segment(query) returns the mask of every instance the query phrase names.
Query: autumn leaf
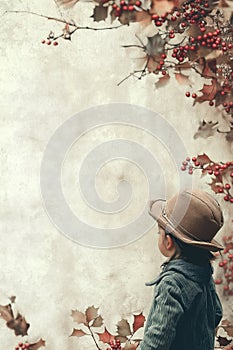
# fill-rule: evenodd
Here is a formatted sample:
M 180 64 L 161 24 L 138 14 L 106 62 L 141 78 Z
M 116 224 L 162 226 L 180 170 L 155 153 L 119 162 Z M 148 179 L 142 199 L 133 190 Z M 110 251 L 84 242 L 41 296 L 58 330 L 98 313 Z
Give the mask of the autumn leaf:
M 141 312 L 139 315 L 134 315 L 133 330 L 134 333 L 140 328 L 144 326 L 145 318 Z
M 224 328 L 224 329 L 227 333 L 229 336 L 233 337 L 233 324 L 231 323 L 227 320 L 222 320 L 220 327 Z
M 11 304 L 9 304 L 5 306 L 1 306 L 0 304 L 0 317 L 4 319 L 4 320 L 8 322 L 9 321 L 13 318 L 14 318 L 13 312 L 12 309 Z
M 6 322 L 7 327 L 13 330 L 14 330 L 16 336 L 20 335 L 25 336 L 23 335 L 27 335 L 27 331 L 30 325 L 26 322 L 25 318 L 19 313 L 17 313 L 16 319 L 14 316 L 12 309 L 11 304 L 8 305 L 4 306 L 0 306 L 0 317 L 4 319 Z
M 97 316 L 99 317 L 95 318 L 93 324 L 92 322 L 92 327 L 99 327 L 103 325 L 103 320 L 102 316 Z
M 87 326 L 87 321 L 86 316 L 85 314 L 77 310 L 72 310 L 71 315 L 73 319 L 73 321 L 79 324 L 86 324 Z
M 121 24 L 125 25 L 129 25 L 131 21 L 132 22 L 135 22 L 136 20 L 136 18 L 135 11 L 123 11 L 121 15 L 120 15 L 118 19 Z
M 202 102 L 207 101 L 214 100 L 214 99 L 219 88 L 218 84 L 216 79 L 212 79 L 210 85 L 204 84 L 202 89 L 198 91 L 202 92 L 202 95 L 197 97 L 195 100 L 197 102 Z
M 181 73 L 175 73 L 175 77 L 179 84 L 183 85 L 187 85 L 191 86 L 191 82 L 190 81 L 189 76 L 187 76 Z
M 205 165 L 212 162 L 210 158 L 204 153 L 202 155 L 198 155 L 197 158 L 197 162 L 201 163 L 199 164 L 201 165 Z
M 145 47 L 145 51 L 148 56 L 156 56 L 161 54 L 164 50 L 165 44 L 166 44 L 166 40 L 162 38 L 160 34 L 158 33 L 151 37 L 147 37 L 148 40 L 146 45 Z
M 87 308 L 85 312 L 87 322 L 89 325 L 89 322 L 98 317 L 98 309 L 100 308 L 95 308 L 94 305 L 92 306 Z
M 107 18 L 108 12 L 108 7 L 106 6 L 99 5 L 101 6 L 95 6 L 94 9 L 93 15 L 90 17 L 93 17 L 94 21 L 98 22 L 102 20 L 105 20 Z
M 228 339 L 224 337 L 218 336 L 217 339 L 221 347 L 222 346 L 226 346 L 231 343 L 232 340 L 228 340 Z
M 111 341 L 115 339 L 115 338 L 112 334 L 107 331 L 106 327 L 105 326 L 105 331 L 103 333 L 99 333 L 96 332 L 97 335 L 98 333 L 99 338 L 99 340 L 103 342 L 104 343 L 108 343 L 109 345 L 110 341 Z
M 14 318 L 8 321 L 7 323 L 7 327 L 13 330 L 14 330 L 16 336 L 20 335 L 22 336 L 27 335 L 27 331 L 30 325 L 26 322 L 25 318 L 24 318 L 19 312 L 14 320 Z
M 179 6 L 179 1 L 177 0 L 172 0 L 174 1 L 168 0 L 151 0 L 151 13 L 155 13 L 159 15 L 161 15 L 167 12 L 170 12 L 175 6 Z
M 41 338 L 38 342 L 31 344 L 30 345 L 30 350 L 36 350 L 43 346 L 44 348 L 45 344 L 45 341 L 42 339 Z
M 81 336 L 89 335 L 83 331 L 79 329 L 73 329 L 73 331 L 71 335 L 69 336 L 83 337 Z
M 118 335 L 125 337 L 132 334 L 130 328 L 130 326 L 127 320 L 123 319 L 117 323 L 117 329 Z
M 204 119 L 200 124 L 198 128 L 198 131 L 194 134 L 193 138 L 195 139 L 199 138 L 197 137 L 207 138 L 214 135 L 215 134 L 217 130 L 218 122 L 211 122 L 213 121 L 206 122 Z
M 168 83 L 170 78 L 169 74 L 167 74 L 159 78 L 157 82 L 155 84 L 156 87 L 159 88 L 164 86 Z

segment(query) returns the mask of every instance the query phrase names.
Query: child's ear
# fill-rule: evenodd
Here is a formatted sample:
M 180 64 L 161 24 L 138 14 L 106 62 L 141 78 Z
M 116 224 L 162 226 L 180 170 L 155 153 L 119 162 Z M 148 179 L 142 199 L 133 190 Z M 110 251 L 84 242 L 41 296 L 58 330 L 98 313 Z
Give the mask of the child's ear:
M 167 240 L 166 241 L 166 247 L 168 250 L 174 247 L 173 241 L 171 236 L 170 235 L 166 235 Z

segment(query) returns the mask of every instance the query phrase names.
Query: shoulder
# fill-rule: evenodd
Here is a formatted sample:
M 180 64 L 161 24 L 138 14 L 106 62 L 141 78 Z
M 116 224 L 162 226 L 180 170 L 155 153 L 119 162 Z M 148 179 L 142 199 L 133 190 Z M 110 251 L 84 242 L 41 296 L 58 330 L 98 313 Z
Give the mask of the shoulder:
M 193 281 L 187 278 L 180 273 L 172 271 L 165 274 L 155 286 L 155 296 L 161 294 L 159 293 L 173 295 L 182 305 L 184 309 L 189 308 L 194 299 L 198 295 L 196 294 L 202 293 L 200 286 Z

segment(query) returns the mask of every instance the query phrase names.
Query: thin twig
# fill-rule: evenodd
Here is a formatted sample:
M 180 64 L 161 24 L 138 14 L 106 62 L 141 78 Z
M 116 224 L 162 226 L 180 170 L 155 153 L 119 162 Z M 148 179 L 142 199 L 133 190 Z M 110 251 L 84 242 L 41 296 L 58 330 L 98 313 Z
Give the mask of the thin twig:
M 5 13 L 24 13 L 33 15 L 41 17 L 46 19 L 51 20 L 62 23 L 67 24 L 70 26 L 75 27 L 75 31 L 78 29 L 94 30 L 95 31 L 104 30 L 117 29 L 125 25 L 122 24 L 114 27 L 96 28 L 85 26 L 80 26 L 76 25 L 73 21 L 67 21 L 63 19 L 58 18 L 44 15 L 29 11 L 25 11 L 17 10 L 15 11 L 5 11 Z
M 88 328 L 94 341 L 96 346 L 98 349 L 98 350 L 102 350 L 101 349 L 98 344 L 96 340 L 92 331 L 91 327 L 88 325 Z

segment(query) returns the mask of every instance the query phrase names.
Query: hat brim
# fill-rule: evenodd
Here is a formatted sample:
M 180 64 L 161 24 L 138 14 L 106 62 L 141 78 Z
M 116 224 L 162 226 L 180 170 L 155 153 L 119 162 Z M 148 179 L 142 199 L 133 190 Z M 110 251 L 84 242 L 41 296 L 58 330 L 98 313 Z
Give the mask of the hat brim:
M 217 251 L 223 250 L 224 248 L 221 244 L 214 239 L 213 239 L 209 242 L 203 241 L 193 240 L 185 235 L 181 232 L 177 228 L 170 224 L 166 218 L 167 217 L 162 215 L 163 209 L 166 201 L 164 200 L 158 200 L 154 201 L 150 201 L 149 204 L 149 208 L 148 212 L 158 223 L 162 228 L 169 232 L 177 238 L 181 240 L 183 242 L 190 245 L 200 248 L 205 249 L 216 252 Z

